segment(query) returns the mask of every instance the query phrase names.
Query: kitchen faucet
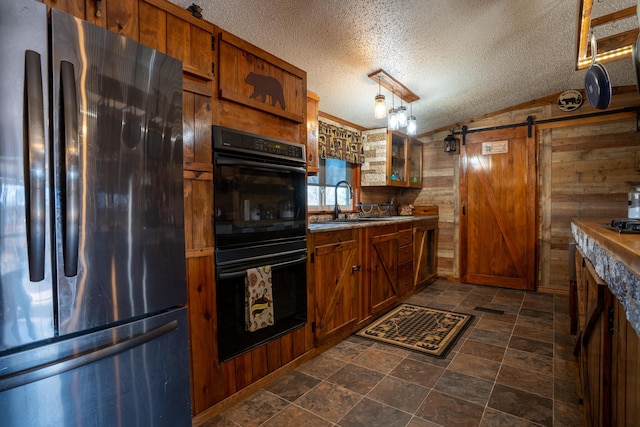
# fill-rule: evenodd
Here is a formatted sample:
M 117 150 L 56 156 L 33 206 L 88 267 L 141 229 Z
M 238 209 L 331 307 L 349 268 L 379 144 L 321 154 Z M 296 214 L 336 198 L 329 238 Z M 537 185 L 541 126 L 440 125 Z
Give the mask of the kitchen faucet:
M 338 187 L 342 184 L 346 184 L 349 189 L 349 192 L 350 198 L 353 198 L 353 191 L 351 185 L 345 180 L 340 180 L 335 186 L 335 192 L 334 199 L 335 203 L 334 210 L 334 219 L 337 219 L 341 211 L 339 207 L 337 194 L 338 192 Z

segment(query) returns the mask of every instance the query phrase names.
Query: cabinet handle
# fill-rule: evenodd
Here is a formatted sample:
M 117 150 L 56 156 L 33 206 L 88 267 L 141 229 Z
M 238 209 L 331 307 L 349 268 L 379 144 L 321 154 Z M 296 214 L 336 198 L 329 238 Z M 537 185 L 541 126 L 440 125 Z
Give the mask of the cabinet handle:
M 355 265 L 353 267 L 352 265 L 351 271 L 352 269 L 352 274 L 361 270 L 361 265 Z
M 462 205 L 462 215 L 466 215 L 466 207 L 464 203 Z

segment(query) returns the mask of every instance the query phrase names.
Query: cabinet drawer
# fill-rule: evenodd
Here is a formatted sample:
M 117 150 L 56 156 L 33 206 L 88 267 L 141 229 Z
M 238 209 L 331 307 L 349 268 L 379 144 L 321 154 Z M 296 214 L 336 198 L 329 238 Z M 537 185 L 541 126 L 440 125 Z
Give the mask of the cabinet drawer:
M 413 257 L 413 245 L 409 244 L 409 245 L 400 246 L 398 249 L 398 262 L 401 263 L 412 259 Z
M 413 276 L 411 275 L 408 275 L 398 278 L 398 285 L 399 289 L 405 290 L 409 290 L 411 289 L 413 285 L 412 280 L 413 282 Z
M 411 244 L 413 241 L 413 232 L 412 228 L 407 230 L 400 230 L 398 233 L 398 245 L 401 246 Z
M 407 276 L 412 276 L 413 274 L 413 260 L 412 260 L 405 262 L 398 265 L 398 278 L 401 278 Z

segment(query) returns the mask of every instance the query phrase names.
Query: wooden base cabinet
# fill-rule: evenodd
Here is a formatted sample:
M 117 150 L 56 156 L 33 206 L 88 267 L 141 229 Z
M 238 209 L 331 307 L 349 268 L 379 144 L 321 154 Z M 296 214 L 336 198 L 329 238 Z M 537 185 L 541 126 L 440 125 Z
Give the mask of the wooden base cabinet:
M 597 274 L 590 260 L 584 257 L 580 249 L 576 247 L 577 321 L 577 341 L 575 349 L 578 361 L 578 378 L 579 390 L 582 394 L 584 426 L 636 426 L 640 417 L 640 337 L 626 317 L 625 309 L 616 297 L 612 295 L 608 286 Z
M 364 228 L 366 237 L 363 241 L 366 246 L 365 250 L 368 255 L 369 262 L 367 267 L 368 277 L 366 287 L 369 292 L 368 314 L 375 316 L 386 311 L 397 303 L 400 297 L 398 286 L 398 234 L 396 225 Z
M 438 237 L 438 219 L 422 219 L 414 221 L 413 232 L 414 267 L 413 288 L 415 290 L 420 289 L 437 278 L 437 250 L 436 245 Z
M 584 257 L 578 248 L 575 255 L 581 259 L 576 264 L 580 267 L 576 270 L 579 313 L 579 331 L 576 349 L 578 360 L 578 374 L 579 389 L 582 393 L 584 425 L 589 426 L 599 426 L 610 425 L 611 415 L 611 388 L 612 330 L 609 326 L 610 318 L 612 311 L 612 296 L 607 285 L 597 274 L 590 260 Z
M 611 383 L 612 387 L 611 398 L 612 405 L 611 410 L 611 426 L 630 426 L 640 424 L 640 338 L 631 324 L 626 318 L 624 309 L 619 301 L 614 297 L 613 306 L 613 321 L 612 374 Z
M 340 339 L 349 334 L 353 329 L 358 320 L 361 276 L 360 271 L 361 267 L 359 243 L 359 230 L 353 229 L 332 232 L 312 234 L 309 239 L 309 283 L 315 299 L 313 327 L 316 345 L 320 345 L 332 339 Z
M 400 297 L 403 297 L 413 290 L 414 257 L 413 252 L 413 228 L 411 223 L 407 223 L 398 225 L 398 269 L 397 273 L 398 279 L 398 292 Z

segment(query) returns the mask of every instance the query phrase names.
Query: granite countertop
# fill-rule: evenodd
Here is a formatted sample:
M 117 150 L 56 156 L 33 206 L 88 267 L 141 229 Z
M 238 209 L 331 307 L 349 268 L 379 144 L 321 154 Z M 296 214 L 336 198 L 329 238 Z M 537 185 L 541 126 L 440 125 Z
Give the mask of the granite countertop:
M 435 214 L 430 216 L 395 216 L 375 218 L 360 218 L 351 217 L 353 218 L 332 220 L 310 223 L 308 226 L 309 233 L 313 233 L 335 231 L 347 229 L 360 228 L 383 225 L 387 224 L 413 222 L 419 220 L 430 219 L 437 220 L 439 217 Z
M 585 255 L 593 264 L 597 273 L 607 284 L 613 294 L 621 303 L 625 310 L 626 316 L 640 337 L 640 234 L 620 234 L 615 230 L 602 226 L 609 223 L 611 219 L 574 219 L 571 225 L 573 236 L 577 244 Z

